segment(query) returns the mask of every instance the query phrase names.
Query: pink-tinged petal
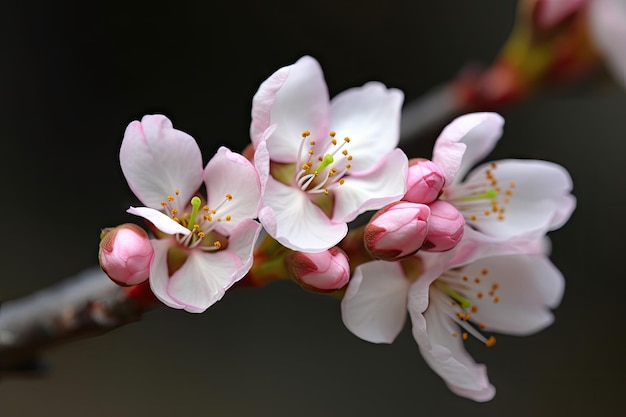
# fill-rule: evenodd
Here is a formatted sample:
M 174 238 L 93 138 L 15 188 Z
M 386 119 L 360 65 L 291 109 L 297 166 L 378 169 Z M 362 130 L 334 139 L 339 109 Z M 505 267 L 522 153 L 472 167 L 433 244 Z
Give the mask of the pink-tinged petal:
M 347 233 L 347 223 L 333 223 L 322 210 L 310 201 L 305 193 L 300 190 L 281 183 L 269 177 L 263 199 L 263 206 L 259 212 L 259 218 L 268 234 L 288 248 L 305 252 L 320 252 L 336 245 Z
M 404 326 L 407 314 L 406 305 L 407 295 L 410 283 L 405 277 L 400 263 L 379 261 L 372 261 L 357 267 L 349 283 L 341 304 L 342 319 L 346 327 L 354 334 L 360 338 L 373 343 L 392 343 Z
M 504 120 L 498 113 L 481 112 L 468 114 L 458 117 L 445 127 L 435 142 L 432 160 L 442 171 L 448 186 L 456 180 L 461 180 L 471 167 L 488 155 L 501 137 Z
M 350 222 L 360 214 L 368 210 L 377 210 L 389 203 L 399 200 L 406 191 L 406 180 L 408 168 L 408 158 L 401 149 L 395 149 L 380 160 L 376 166 L 369 172 L 346 176 L 344 184 L 337 187 L 334 191 L 334 201 L 333 222 Z
M 274 132 L 276 125 L 272 125 L 263 133 L 260 141 L 256 145 L 254 155 L 254 164 L 259 176 L 261 191 L 261 195 L 263 195 L 265 191 L 265 187 L 270 174 L 269 175 L 270 167 L 270 157 L 266 142 L 268 137 Z
M 127 212 L 141 217 L 151 222 L 156 228 L 165 233 L 173 235 L 176 234 L 181 234 L 186 235 L 190 233 L 190 230 L 158 210 L 146 207 L 130 207 Z
M 561 226 L 569 219 L 576 205 L 576 200 L 570 193 L 572 189 L 572 181 L 567 171 L 559 165 L 547 161 L 531 160 L 505 160 L 496 162 L 496 168 L 491 170 L 502 191 L 498 197 L 498 205 L 505 209 L 502 221 L 496 215 L 486 216 L 478 216 L 476 221 L 468 222 L 485 233 L 493 236 L 505 238 L 528 233 L 540 234 L 556 229 Z M 465 184 L 479 183 L 484 181 L 484 170 L 489 169 L 492 165 L 484 165 L 471 172 Z
M 309 56 L 304 56 L 291 66 L 281 69 L 267 81 L 268 85 L 262 84 L 253 101 L 253 127 L 256 123 L 255 118 L 258 114 L 262 115 L 263 123 L 254 128 L 253 134 L 257 136 L 271 125 L 276 124 L 277 128 L 268 140 L 268 148 L 272 160 L 277 162 L 290 163 L 297 161 L 297 154 L 302 138 L 301 133 L 307 130 L 311 132 L 310 140 L 327 137 L 328 133 L 328 123 L 329 101 L 328 91 L 321 67 L 315 59 Z M 269 122 L 267 118 L 268 107 L 270 113 Z M 284 73 L 287 72 L 286 79 Z
M 165 200 L 168 195 L 174 195 L 176 190 L 179 190 L 180 207 L 186 205 L 202 183 L 202 158 L 200 150 L 194 138 L 184 132 L 173 128 L 170 120 L 161 115 L 147 115 L 142 118 L 141 122 L 135 121 L 131 122 L 126 129 L 120 151 L 120 164 L 125 177 L 131 189 L 144 205 L 154 208 L 161 208 L 160 203 Z
M 507 255 L 479 259 L 461 270 L 465 275 L 480 277 L 480 283 L 472 282 L 467 292 L 463 294 L 477 309 L 472 315 L 472 321 L 485 324 L 486 330 L 517 335 L 528 335 L 543 329 L 553 323 L 553 316 L 549 309 L 558 306 L 564 293 L 565 281 L 559 270 L 544 255 Z
M 495 389 L 488 380 L 485 366 L 477 363 L 469 356 L 465 350 L 458 326 L 454 322 L 443 310 L 447 306 L 439 306 L 440 302 L 431 299 L 431 305 L 422 315 L 409 304 L 409 311 L 413 325 L 412 329 L 414 337 L 418 345 L 423 358 L 433 371 L 441 377 L 452 391 L 467 398 L 481 402 L 491 400 L 495 394 Z
M 154 257 L 151 265 L 149 282 L 152 291 L 157 298 L 166 305 L 172 308 L 181 309 L 185 307 L 180 304 L 170 296 L 167 290 L 169 283 L 169 275 L 167 262 L 169 249 L 176 244 L 171 237 L 167 239 L 154 239 L 151 241 L 154 249 Z
M 548 30 L 553 28 L 561 23 L 567 18 L 578 12 L 586 6 L 588 2 L 587 0 L 536 0 L 533 16 L 536 25 L 541 29 Z
M 231 233 L 229 238 L 227 250 L 235 254 L 241 260 L 241 266 L 233 273 L 231 285 L 238 281 L 246 275 L 252 266 L 254 249 L 262 226 L 256 221 L 251 219 L 247 219 L 239 223 L 239 224 Z
M 225 292 L 234 283 L 233 276 L 241 266 L 241 261 L 235 254 L 228 251 L 206 252 L 199 250 L 190 251 L 189 256 L 182 266 L 171 276 L 167 287 L 167 291 L 170 297 L 183 306 L 186 311 L 196 313 L 202 312 L 222 298 Z
M 399 89 L 389 89 L 380 82 L 370 82 L 361 87 L 353 88 L 343 91 L 332 99 L 330 109 L 330 126 L 340 142 L 346 137 L 350 138 L 349 147 L 346 148 L 353 157 L 351 163 L 353 172 L 369 171 L 381 158 L 396 147 L 399 141 L 400 118 L 404 95 Z
M 207 203 L 212 210 L 223 203 L 217 214 L 221 218 L 230 215 L 230 221 L 220 221 L 218 231 L 228 234 L 243 220 L 257 217 L 261 199 L 261 187 L 258 173 L 255 167 L 245 158 L 241 155 L 233 152 L 225 147 L 220 147 L 215 155 L 208 163 L 204 172 L 204 177 L 207 193 Z M 228 200 L 227 195 L 233 198 Z
M 609 68 L 612 72 L 616 80 L 626 87 L 626 41 L 626 2 L 623 0 L 591 0 L 589 6 L 590 30 L 597 49 L 603 54 Z
M 262 83 L 253 98 L 251 114 L 252 120 L 250 128 L 250 132 L 251 140 L 255 148 L 256 148 L 264 135 L 264 133 L 271 125 L 271 111 L 275 100 L 276 94 L 284 84 L 289 75 L 290 65 L 279 69 L 266 80 Z

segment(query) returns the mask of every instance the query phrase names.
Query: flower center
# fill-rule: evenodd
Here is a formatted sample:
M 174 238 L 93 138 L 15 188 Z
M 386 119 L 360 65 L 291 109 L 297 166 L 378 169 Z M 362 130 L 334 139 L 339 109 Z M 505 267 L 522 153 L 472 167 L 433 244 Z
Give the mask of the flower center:
M 497 169 L 497 163 L 491 163 L 490 167 L 484 170 L 484 178 L 472 181 L 462 185 L 456 185 L 445 191 L 441 198 L 451 202 L 463 215 L 466 221 L 471 224 L 480 221 L 504 221 L 505 217 L 506 205 L 509 204 L 516 184 L 512 181 L 507 187 L 503 187 L 498 181 L 495 174 Z
M 327 194 L 344 183 L 344 179 L 351 167 L 352 155 L 350 155 L 347 148 L 351 140 L 346 136 L 340 144 L 335 138 L 336 133 L 331 131 L 327 140 L 319 141 L 309 140 L 310 131 L 306 130 L 302 133 L 302 137 L 297 156 L 294 178 L 294 183 L 305 192 L 312 194 Z
M 229 222 L 233 219 L 226 211 L 226 207 L 233 199 L 232 194 L 226 194 L 224 199 L 212 209 L 208 204 L 203 206 L 201 198 L 197 196 L 192 197 L 189 206 L 177 204 L 176 200 L 179 195 L 179 190 L 176 190 L 174 195 L 168 195 L 166 199 L 161 202 L 164 212 L 170 216 L 173 220 L 188 228 L 192 233 L 185 235 L 180 234 L 176 236 L 177 241 L 182 245 L 191 248 L 199 247 L 201 249 L 207 251 L 213 251 L 221 249 L 227 242 L 227 238 L 214 230 L 218 224 L 224 221 Z M 191 211 L 181 213 L 177 207 L 191 207 Z
M 447 315 L 463 329 L 460 335 L 464 341 L 471 335 L 490 348 L 497 342 L 494 336 L 485 337 L 476 327 L 482 330 L 486 328 L 484 323 L 476 323 L 471 315 L 479 311 L 480 303 L 486 302 L 499 303 L 500 299 L 497 293 L 500 285 L 496 282 L 489 282 L 488 277 L 489 272 L 485 267 L 475 276 L 465 275 L 461 269 L 447 271 L 432 284 L 430 290 L 430 295 L 434 303 Z M 452 337 L 459 337 L 459 333 L 453 332 Z

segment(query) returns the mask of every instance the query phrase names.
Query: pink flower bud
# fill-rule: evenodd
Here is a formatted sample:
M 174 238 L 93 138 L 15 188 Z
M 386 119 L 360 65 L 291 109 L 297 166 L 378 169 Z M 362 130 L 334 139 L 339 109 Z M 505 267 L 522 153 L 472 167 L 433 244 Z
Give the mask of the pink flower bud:
M 451 249 L 456 246 L 463 236 L 465 221 L 462 215 L 454 206 L 447 202 L 441 200 L 437 200 L 429 205 L 431 211 L 428 232 L 422 249 L 434 252 L 445 251 Z
M 139 284 L 147 280 L 149 276 L 150 266 L 154 254 L 152 245 L 148 236 L 144 229 L 134 224 L 128 223 L 109 229 L 103 230 L 103 236 L 100 243 L 99 257 L 100 265 L 104 272 L 116 283 L 123 286 L 130 286 Z
M 324 292 L 331 291 L 341 288 L 347 284 L 350 276 L 350 268 L 347 256 L 342 250 L 336 247 L 333 247 L 325 251 L 317 253 L 293 252 L 287 259 L 288 270 L 294 279 L 304 287 L 311 290 Z
M 418 251 L 423 245 L 429 226 L 430 209 L 428 205 L 399 201 L 388 205 L 381 209 L 373 216 L 365 227 L 364 236 L 365 246 L 372 256 L 380 260 L 395 261 L 411 255 Z
M 445 182 L 443 174 L 437 166 L 429 160 L 416 158 L 409 161 L 409 167 L 407 179 L 407 191 L 402 200 L 417 203 L 427 204 L 432 202 L 437 199 L 440 194 Z
M 529 8 L 531 20 L 537 29 L 545 31 L 550 30 L 555 28 L 577 13 L 582 13 L 583 9 L 587 6 L 588 0 L 526 0 L 520 4 L 522 8 Z

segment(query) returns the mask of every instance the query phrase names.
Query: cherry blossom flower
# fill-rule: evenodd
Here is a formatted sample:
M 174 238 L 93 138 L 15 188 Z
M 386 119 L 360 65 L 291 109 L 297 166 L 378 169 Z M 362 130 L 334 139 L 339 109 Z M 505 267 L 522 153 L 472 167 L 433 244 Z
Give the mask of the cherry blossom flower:
M 373 261 L 356 267 L 341 304 L 342 318 L 347 328 L 358 337 L 372 343 L 391 343 L 404 327 L 408 311 L 412 324 L 412 332 L 423 358 L 455 394 L 477 401 L 489 401 L 495 394 L 495 389 L 488 379 L 485 366 L 475 362 L 464 349 L 463 341 L 472 336 L 491 348 L 495 343 L 495 337 L 486 333 L 496 332 L 517 335 L 528 335 L 543 329 L 552 323 L 553 316 L 550 310 L 559 304 L 564 290 L 564 278 L 543 252 L 542 241 L 511 241 L 505 244 L 469 229 L 461 242 L 451 251 L 440 253 L 421 252 L 417 255 L 398 262 Z
M 440 198 L 454 205 L 463 215 L 467 224 L 486 234 L 504 239 L 523 234 L 532 234 L 538 237 L 562 226 L 570 216 L 576 206 L 576 199 L 571 193 L 572 181 L 567 171 L 559 165 L 548 161 L 512 159 L 483 163 L 470 171 L 470 168 L 487 156 L 500 138 L 504 122 L 503 118 L 495 113 L 468 113 L 455 119 L 445 128 L 435 142 L 432 161 L 438 166 L 445 178 L 445 185 Z
M 129 186 L 145 207 L 131 207 L 128 212 L 144 218 L 152 225 L 157 239 L 150 240 L 155 252 L 150 268 L 150 286 L 155 295 L 166 305 L 191 312 L 201 312 L 222 298 L 226 290 L 245 275 L 252 265 L 253 249 L 262 225 L 253 219 L 257 216 L 260 199 L 260 182 L 254 166 L 242 156 L 221 147 L 203 170 L 200 149 L 192 136 L 173 128 L 171 121 L 162 115 L 146 115 L 139 121 L 133 121 L 126 129 L 120 152 L 121 167 Z M 197 194 L 204 181 L 207 192 L 206 202 Z
M 347 224 L 365 211 L 378 209 L 391 202 L 398 200 L 404 194 L 408 163 L 406 155 L 398 148 L 400 116 L 404 93 L 396 89 L 389 89 L 379 82 L 370 82 L 360 87 L 346 90 L 329 101 L 329 94 L 319 63 L 311 56 L 304 56 L 292 65 L 281 68 L 263 82 L 254 97 L 252 107 L 251 139 L 255 149 L 254 158 L 264 189 L 259 218 L 268 234 L 290 249 L 307 252 L 321 252 L 337 244 L 347 234 Z

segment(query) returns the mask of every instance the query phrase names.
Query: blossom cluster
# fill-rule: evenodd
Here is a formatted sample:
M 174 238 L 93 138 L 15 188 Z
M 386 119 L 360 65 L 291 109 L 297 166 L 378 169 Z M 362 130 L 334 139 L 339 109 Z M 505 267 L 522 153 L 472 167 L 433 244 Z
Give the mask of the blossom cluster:
M 410 317 L 414 337 L 423 358 L 454 393 L 478 401 L 487 401 L 496 393 L 482 364 L 476 364 L 463 348 L 463 341 L 471 336 L 489 347 L 496 343 L 492 332 L 527 335 L 547 327 L 553 319 L 550 310 L 558 305 L 564 290 L 564 278 L 550 261 L 548 233 L 566 224 L 575 207 L 571 178 L 563 167 L 546 161 L 510 159 L 483 163 L 502 135 L 505 120 L 497 113 L 480 112 L 461 115 L 445 127 L 435 142 L 432 158 L 410 158 L 398 147 L 403 92 L 373 81 L 330 97 L 320 64 L 306 55 L 293 64 L 279 69 L 261 84 L 251 103 L 250 145 L 240 154 L 221 146 L 205 166 L 196 139 L 177 129 L 164 115 L 148 115 L 127 125 L 120 151 L 120 165 L 129 186 L 143 206 L 131 207 L 126 211 L 145 220 L 148 231 L 130 223 L 104 230 L 99 257 L 103 270 L 119 285 L 138 285 L 146 281 L 157 298 L 167 306 L 195 313 L 204 312 L 236 284 L 260 285 L 281 278 L 291 278 L 308 290 L 340 295 L 343 323 L 357 337 L 373 343 L 392 343 Z M 360 215 L 370 215 L 366 225 L 355 222 Z

